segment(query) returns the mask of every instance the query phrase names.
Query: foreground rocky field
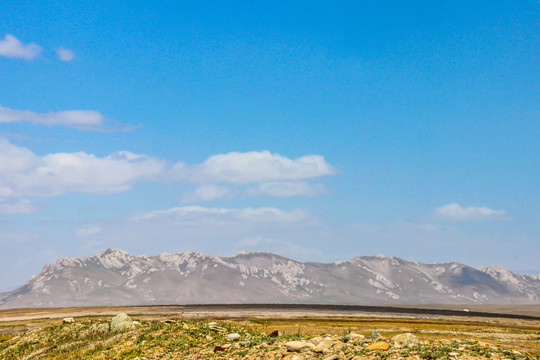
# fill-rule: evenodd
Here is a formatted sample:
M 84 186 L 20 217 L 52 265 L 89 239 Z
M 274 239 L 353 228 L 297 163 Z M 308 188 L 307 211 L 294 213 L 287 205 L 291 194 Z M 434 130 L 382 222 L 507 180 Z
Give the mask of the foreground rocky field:
M 328 323 L 328 319 L 281 319 L 281 321 L 263 320 L 222 321 L 155 318 L 133 320 L 123 312 L 114 317 L 67 318 L 55 320 L 55 324 L 24 331 L 9 331 L 10 326 L 0 327 L 0 359 L 282 359 L 292 360 L 315 359 L 479 359 L 539 359 L 540 332 L 537 326 L 512 327 L 481 325 L 474 326 L 466 330 L 457 323 L 453 328 L 444 322 L 425 320 L 410 324 L 409 329 L 398 325 L 400 320 L 384 319 L 368 319 L 343 326 Z

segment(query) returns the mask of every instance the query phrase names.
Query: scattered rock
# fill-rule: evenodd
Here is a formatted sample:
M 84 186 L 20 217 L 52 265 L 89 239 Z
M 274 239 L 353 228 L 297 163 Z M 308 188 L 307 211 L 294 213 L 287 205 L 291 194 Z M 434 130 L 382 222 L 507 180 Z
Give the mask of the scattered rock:
M 390 345 L 386 342 L 382 342 L 382 341 L 380 342 L 376 342 L 368 346 L 367 350 L 383 350 L 385 351 L 389 349 L 390 347 Z
M 456 352 L 449 352 L 448 355 L 451 356 L 457 356 L 460 354 Z
M 296 354 L 289 354 L 282 358 L 282 360 L 304 360 L 304 357 L 302 355 Z
M 135 327 L 131 318 L 126 314 L 122 312 L 118 314 L 111 320 L 110 329 L 111 331 L 115 332 L 119 332 L 131 330 L 135 328 Z
M 324 360 L 333 360 L 338 359 L 338 355 L 334 354 L 334 355 L 329 356 L 323 359 Z
M 291 341 L 284 344 L 284 345 L 287 350 L 291 352 L 301 352 L 312 351 L 315 347 L 315 345 L 311 343 L 303 341 Z
M 397 348 L 404 348 L 402 347 L 413 348 L 418 347 L 420 344 L 418 337 L 410 333 L 403 333 L 405 334 L 400 334 L 393 337 L 392 340 L 393 345 Z
M 218 352 L 226 350 L 226 348 L 222 346 L 218 345 L 216 345 L 213 350 L 213 352 Z
M 226 330 L 226 329 L 217 325 L 217 323 L 213 322 L 212 322 L 208 324 L 208 327 L 212 330 L 218 332 L 225 332 Z
M 324 340 L 317 344 L 313 350 L 315 352 L 321 353 L 325 351 L 323 350 L 328 350 L 332 347 L 333 343 L 331 340 Z
M 271 337 L 278 337 L 279 335 L 279 331 L 277 330 L 272 331 L 268 336 Z
M 227 335 L 227 341 L 236 341 L 240 339 L 241 338 L 240 334 L 236 333 L 232 333 Z
M 374 339 L 376 339 L 380 337 L 380 336 L 376 330 L 373 330 L 371 333 L 371 337 Z
M 73 317 L 65 317 L 67 318 L 63 318 L 63 323 L 74 323 L 75 321 Z

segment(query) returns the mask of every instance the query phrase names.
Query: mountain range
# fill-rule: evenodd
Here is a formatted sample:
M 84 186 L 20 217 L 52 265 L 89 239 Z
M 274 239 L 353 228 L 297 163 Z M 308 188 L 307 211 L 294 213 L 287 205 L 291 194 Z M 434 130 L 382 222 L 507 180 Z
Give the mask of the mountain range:
M 0 294 L 0 308 L 124 305 L 254 303 L 356 304 L 360 305 L 413 304 L 497 303 L 540 304 L 540 276 L 520 275 L 495 265 L 477 269 L 457 262 L 428 264 L 404 260 L 396 257 L 374 256 L 362 256 L 332 263 L 298 262 L 279 255 L 263 252 L 241 252 L 231 257 L 215 257 L 196 252 L 164 253 L 157 256 L 132 255 L 122 250 L 107 249 L 91 257 L 63 257 L 54 264 L 47 265 L 20 288 Z

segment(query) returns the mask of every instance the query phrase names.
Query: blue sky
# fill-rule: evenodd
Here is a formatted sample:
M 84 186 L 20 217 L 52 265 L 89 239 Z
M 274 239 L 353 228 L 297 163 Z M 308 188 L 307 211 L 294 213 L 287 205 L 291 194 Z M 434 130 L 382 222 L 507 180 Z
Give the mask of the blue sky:
M 109 246 L 149 256 L 166 251 L 199 251 L 214 255 L 230 255 L 241 250 L 272 251 L 298 260 L 333 261 L 378 253 L 426 262 L 460 261 L 475 266 L 496 264 L 518 271 L 540 271 L 539 150 L 539 7 L 538 1 L 501 1 L 259 2 L 197 2 L 165 1 L 63 2 L 5 1 L 0 16 L 0 267 L 0 289 L 12 289 L 61 256 L 89 256 Z

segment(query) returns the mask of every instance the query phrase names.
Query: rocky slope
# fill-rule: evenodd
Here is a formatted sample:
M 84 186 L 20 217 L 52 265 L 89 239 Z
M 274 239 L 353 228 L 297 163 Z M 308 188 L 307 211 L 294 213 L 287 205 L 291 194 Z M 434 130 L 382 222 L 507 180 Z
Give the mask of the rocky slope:
M 478 269 L 458 263 L 425 264 L 382 255 L 357 257 L 350 260 L 332 263 L 298 262 L 275 254 L 242 252 L 230 257 L 214 257 L 195 252 L 175 253 L 163 253 L 158 256 L 132 255 L 120 250 L 108 249 L 94 256 L 85 258 L 64 257 L 51 265 L 47 265 L 25 285 L 0 297 L 0 308 L 111 305 L 215 303 L 313 303 L 358 304 L 487 303 L 540 303 L 540 279 L 531 276 L 519 275 L 498 266 L 491 266 Z

